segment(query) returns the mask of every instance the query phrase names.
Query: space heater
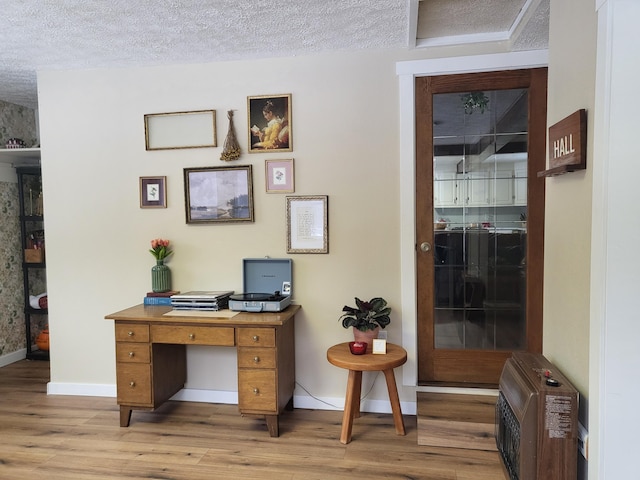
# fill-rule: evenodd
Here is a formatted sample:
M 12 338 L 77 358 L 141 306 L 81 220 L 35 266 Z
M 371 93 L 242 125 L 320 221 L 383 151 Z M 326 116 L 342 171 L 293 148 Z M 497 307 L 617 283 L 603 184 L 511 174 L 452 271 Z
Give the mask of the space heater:
M 515 352 L 506 362 L 501 375 L 499 385 L 499 396 L 496 405 L 496 439 L 497 447 L 510 480 L 575 480 L 577 476 L 578 392 L 562 374 L 542 355 L 525 352 Z

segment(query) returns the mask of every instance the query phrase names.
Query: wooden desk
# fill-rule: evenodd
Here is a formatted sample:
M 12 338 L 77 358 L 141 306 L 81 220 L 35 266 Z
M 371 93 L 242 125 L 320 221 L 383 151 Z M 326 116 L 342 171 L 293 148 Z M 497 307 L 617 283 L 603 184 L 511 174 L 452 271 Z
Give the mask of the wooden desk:
M 383 371 L 386 381 L 397 435 L 405 435 L 405 428 L 393 369 L 404 364 L 407 359 L 407 353 L 404 348 L 387 342 L 387 354 L 377 354 L 367 353 L 363 355 L 354 355 L 350 353 L 348 341 L 334 346 L 328 349 L 327 354 L 328 361 L 335 366 L 349 370 L 344 412 L 340 440 L 344 444 L 351 442 L 353 419 L 360 416 L 360 401 L 362 377 L 362 371 Z
M 117 391 L 117 401 L 120 407 L 120 426 L 128 427 L 133 409 L 154 410 L 184 387 L 186 379 L 186 345 L 237 346 L 238 378 L 238 407 L 241 414 L 265 416 L 270 436 L 275 437 L 279 435 L 278 415 L 285 409 L 292 409 L 295 380 L 294 317 L 300 306 L 292 305 L 280 313 L 212 312 L 185 312 L 183 316 L 166 316 L 173 309 L 168 306 L 152 306 L 138 305 L 104 317 L 115 321 Z

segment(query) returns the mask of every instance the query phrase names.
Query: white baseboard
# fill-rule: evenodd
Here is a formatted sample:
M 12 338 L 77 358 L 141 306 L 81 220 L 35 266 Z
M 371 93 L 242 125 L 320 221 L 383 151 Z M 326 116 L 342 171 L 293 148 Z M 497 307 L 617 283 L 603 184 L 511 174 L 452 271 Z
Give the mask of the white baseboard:
M 306 395 L 302 395 L 298 396 L 294 395 L 294 408 L 322 410 L 337 410 L 342 411 L 344 407 L 344 397 L 328 397 L 316 398 Z M 363 399 L 361 402 L 361 411 L 371 413 L 385 413 L 392 414 L 389 400 L 377 400 Z M 400 402 L 403 415 L 416 415 L 417 407 L 417 402 Z
M 116 385 L 106 384 L 76 384 L 68 383 L 48 382 L 47 387 L 47 395 L 91 396 L 100 397 L 117 397 Z
M 238 404 L 238 393 L 234 391 L 226 391 L 208 390 L 184 388 L 171 397 L 171 400 L 182 401 L 186 401 L 208 403 L 233 404 Z
M 47 386 L 47 395 L 64 395 L 110 397 L 116 397 L 116 385 L 74 384 L 49 382 Z M 234 391 L 227 391 L 207 390 L 184 388 L 174 395 L 170 400 L 209 403 L 238 404 L 238 394 Z M 342 410 L 344 406 L 344 397 L 332 397 L 316 398 L 306 395 L 294 395 L 294 408 L 325 410 Z M 364 399 L 361 403 L 361 411 L 372 413 L 391 413 L 389 400 L 374 400 Z M 416 415 L 416 402 L 401 402 L 403 415 Z
M 26 358 L 26 347 L 15 352 L 10 353 L 2 356 L 0 356 L 0 368 L 16 362 L 22 360 Z

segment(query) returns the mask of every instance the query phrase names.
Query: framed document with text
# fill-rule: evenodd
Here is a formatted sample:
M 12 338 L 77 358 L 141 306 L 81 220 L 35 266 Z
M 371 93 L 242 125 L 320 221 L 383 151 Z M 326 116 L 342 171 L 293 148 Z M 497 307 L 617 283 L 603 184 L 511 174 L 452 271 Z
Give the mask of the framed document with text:
M 328 253 L 328 196 L 287 196 L 286 201 L 287 241 L 287 253 Z

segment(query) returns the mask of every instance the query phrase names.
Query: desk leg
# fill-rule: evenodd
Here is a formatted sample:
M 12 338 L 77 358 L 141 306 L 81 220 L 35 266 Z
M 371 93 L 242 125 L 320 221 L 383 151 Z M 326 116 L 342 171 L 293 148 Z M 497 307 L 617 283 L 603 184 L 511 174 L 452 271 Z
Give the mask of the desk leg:
M 405 428 L 400 405 L 396 382 L 393 369 L 384 370 L 384 373 L 386 380 L 393 416 L 396 432 L 399 435 L 405 435 Z
M 349 370 L 344 412 L 340 440 L 341 444 L 348 444 L 351 440 L 352 428 L 354 416 L 357 414 L 359 417 L 360 403 L 360 396 L 361 388 L 362 372 L 360 371 Z
M 265 419 L 267 424 L 268 432 L 269 430 L 270 437 L 278 437 L 279 435 L 279 419 L 278 415 L 265 415 Z
M 285 407 L 285 410 L 289 411 L 293 411 L 294 409 L 294 403 L 293 394 L 292 396 L 288 402 Z
M 128 427 L 130 423 L 132 408 L 124 406 L 120 406 L 120 427 Z

